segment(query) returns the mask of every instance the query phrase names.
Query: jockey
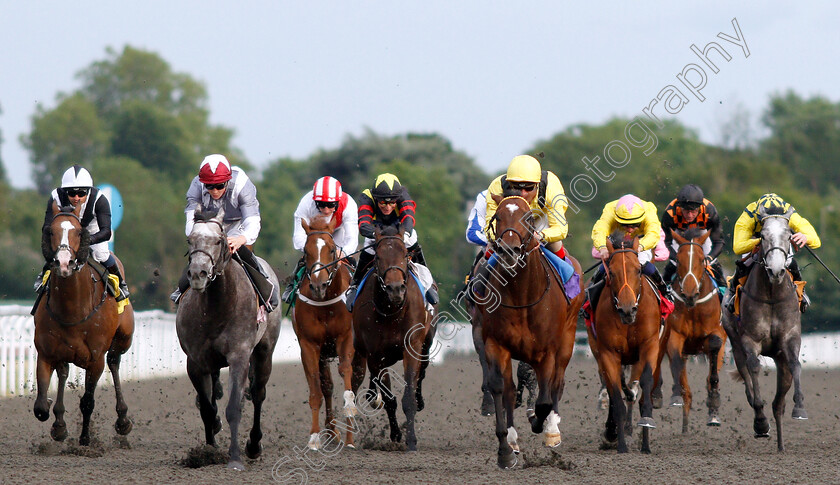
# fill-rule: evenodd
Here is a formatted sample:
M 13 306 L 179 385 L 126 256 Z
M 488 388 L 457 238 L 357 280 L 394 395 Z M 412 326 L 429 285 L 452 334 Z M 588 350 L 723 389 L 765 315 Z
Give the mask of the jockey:
M 250 249 L 258 237 L 261 227 L 261 220 L 255 186 L 242 169 L 236 166 L 232 167 L 224 155 L 214 154 L 204 158 L 200 165 L 199 173 L 192 181 L 186 195 L 187 203 L 185 209 L 186 222 L 185 232 L 188 237 L 191 233 L 194 223 L 194 214 L 199 205 L 206 211 L 220 210 L 224 205 L 224 228 L 231 253 L 238 255 L 257 290 L 267 311 L 271 313 L 279 304 L 278 291 L 273 285 Z M 177 303 L 181 295 L 189 286 L 186 268 L 179 281 L 178 287 L 169 298 Z
M 296 250 L 303 252 L 307 239 L 307 235 L 301 224 L 302 219 L 309 224 L 315 218 L 322 217 L 330 220 L 335 219 L 335 229 L 333 233 L 333 238 L 338 250 L 337 259 L 345 258 L 347 254 L 355 253 L 358 243 L 358 210 L 356 202 L 346 193 L 342 189 L 340 182 L 334 178 L 327 176 L 318 179 L 315 183 L 312 190 L 306 193 L 301 199 L 294 214 L 294 222 L 293 245 Z M 299 280 L 298 275 L 299 270 L 305 265 L 305 257 L 301 256 L 286 288 L 281 299 L 290 305 L 293 300 L 293 292 Z M 348 258 L 353 265 L 352 259 Z
M 642 268 L 642 273 L 651 277 L 663 298 L 673 301 L 671 290 L 665 283 L 657 269 L 651 261 L 654 256 L 653 251 L 660 239 L 661 225 L 656 213 L 656 208 L 653 203 L 643 201 L 635 195 L 628 194 L 606 204 L 599 219 L 594 225 L 591 235 L 593 244 L 604 264 L 599 265 L 590 285 L 586 290 L 589 302 L 590 316 L 594 315 L 596 306 L 602 289 L 605 276 L 605 265 L 609 257 L 609 253 L 606 244 L 607 239 L 615 230 L 623 230 L 627 238 L 640 237 L 638 252 L 638 258 Z
M 539 160 L 529 155 L 519 155 L 512 159 L 505 173 L 492 181 L 485 195 L 479 194 L 474 210 L 482 208 L 480 201 L 486 201 L 486 212 L 484 218 L 484 242 L 493 237 L 493 228 L 491 223 L 498 209 L 498 204 L 492 196 L 519 196 L 529 203 L 535 222 L 535 237 L 542 241 L 542 252 L 563 277 L 563 284 L 567 283 L 575 273 L 571 264 L 565 261 L 566 252 L 562 243 L 568 233 L 568 227 L 565 215 L 568 203 L 562 184 L 554 173 L 542 169 Z M 484 283 L 487 281 L 493 262 L 489 260 L 489 264 L 480 266 L 473 290 L 478 296 L 483 296 Z M 467 231 L 468 241 L 481 240 L 474 233 L 475 222 L 471 219 L 470 226 Z
M 43 227 L 48 228 L 53 219 L 53 203 L 57 204 L 59 208 L 69 206 L 79 209 L 81 226 L 90 233 L 90 247 L 93 258 L 104 265 L 109 273 L 118 276 L 120 293 L 116 300 L 121 301 L 129 297 L 129 292 L 124 279 L 119 269 L 115 258 L 109 249 L 108 242 L 112 235 L 111 222 L 111 210 L 109 201 L 93 184 L 92 178 L 88 170 L 76 164 L 64 172 L 60 188 L 53 190 L 48 201 Z M 45 265 L 36 285 L 36 290 L 41 292 L 43 274 L 49 266 Z
M 349 311 L 352 311 L 358 285 L 367 272 L 375 257 L 375 229 L 385 226 L 397 226 L 404 231 L 404 240 L 416 273 L 426 287 L 426 300 L 432 304 L 437 304 L 439 300 L 438 294 L 432 286 L 433 281 L 420 246 L 415 228 L 415 214 L 416 204 L 395 175 L 388 173 L 383 173 L 376 177 L 373 188 L 364 190 L 359 200 L 359 232 L 364 238 L 364 249 L 360 255 L 358 265 L 351 284 L 346 293 L 346 303 Z
M 466 240 L 470 243 L 482 248 L 487 246 L 488 241 L 484 231 L 484 227 L 486 218 L 487 204 L 487 196 L 488 190 L 485 189 L 477 195 L 474 205 L 470 212 L 468 219 L 468 225 L 466 231 Z
M 762 225 L 758 215 L 758 210 L 761 205 L 766 208 L 777 207 L 785 211 L 792 210 L 789 222 L 792 233 L 791 239 L 796 250 L 806 245 L 814 250 L 822 245 L 820 239 L 811 223 L 803 217 L 788 203 L 775 193 L 768 193 L 763 195 L 756 201 L 749 204 L 742 213 L 736 222 L 733 235 L 733 251 L 741 258 L 736 263 L 736 271 L 731 279 L 724 305 L 730 313 L 734 313 L 734 296 L 740 279 L 748 275 L 751 268 L 757 257 Z M 799 266 L 795 259 L 789 258 L 788 269 L 792 274 L 794 281 L 801 281 L 801 274 Z M 809 307 L 810 301 L 807 295 L 803 294 L 799 309 L 803 312 Z
M 688 184 L 678 191 L 677 198 L 669 203 L 661 217 L 661 225 L 665 235 L 665 242 L 670 255 L 669 261 L 665 268 L 663 277 L 666 282 L 670 282 L 676 272 L 677 264 L 677 252 L 678 244 L 673 240 L 671 229 L 684 231 L 690 228 L 696 228 L 709 231 L 710 235 L 703 244 L 703 249 L 706 256 L 706 261 L 710 264 L 718 287 L 725 287 L 726 283 L 721 265 L 717 258 L 722 251 L 725 244 L 719 216 L 714 204 L 705 198 L 702 189 L 694 184 Z

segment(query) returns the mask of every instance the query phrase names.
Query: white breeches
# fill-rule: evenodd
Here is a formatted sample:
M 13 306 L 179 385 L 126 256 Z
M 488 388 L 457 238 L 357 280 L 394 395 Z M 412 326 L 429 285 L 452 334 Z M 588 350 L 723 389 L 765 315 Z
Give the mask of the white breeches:
M 93 244 L 90 247 L 91 253 L 96 261 L 103 263 L 110 257 L 110 251 L 108 241 L 104 241 L 99 243 Z M 88 224 L 87 229 L 90 234 L 96 234 L 100 229 L 95 218 Z
M 413 228 L 411 231 L 404 234 L 404 241 L 407 248 L 412 246 L 416 244 L 418 240 L 416 231 Z M 373 246 L 376 239 L 364 238 L 363 247 L 366 247 L 365 251 L 370 254 L 375 254 Z
M 653 250 L 646 250 L 644 251 L 640 251 L 638 254 L 638 258 L 641 265 L 643 265 L 649 262 L 653 259 Z

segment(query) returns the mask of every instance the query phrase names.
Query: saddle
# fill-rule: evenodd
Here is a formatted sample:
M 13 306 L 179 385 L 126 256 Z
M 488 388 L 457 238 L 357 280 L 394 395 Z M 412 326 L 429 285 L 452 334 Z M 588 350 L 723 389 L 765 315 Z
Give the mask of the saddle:
M 750 273 L 749 273 L 739 279 L 735 292 L 734 303 L 734 309 L 733 316 L 740 317 L 740 301 L 743 287 L 748 279 Z M 802 301 L 804 296 L 805 286 L 807 282 L 803 280 L 798 281 L 794 280 L 793 275 L 789 269 L 785 271 L 795 287 L 799 304 L 801 309 Z M 730 276 L 727 281 L 732 280 Z
M 107 293 L 115 298 L 120 295 L 119 282 L 119 277 L 109 273 L 105 266 L 90 256 L 87 263 L 101 279 L 105 280 L 105 285 Z M 34 316 L 41 299 L 45 293 L 50 289 L 48 284 L 51 274 L 51 270 L 46 270 L 44 274 L 38 289 L 38 293 L 30 314 Z M 118 302 L 118 314 L 122 314 L 129 302 L 128 298 Z

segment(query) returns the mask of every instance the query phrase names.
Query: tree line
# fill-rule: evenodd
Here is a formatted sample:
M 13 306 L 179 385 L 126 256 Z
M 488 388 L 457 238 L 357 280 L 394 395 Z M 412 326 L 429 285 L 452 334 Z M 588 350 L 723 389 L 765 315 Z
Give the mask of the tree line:
M 464 238 L 467 215 L 474 198 L 499 173 L 486 173 L 466 154 L 437 133 L 408 133 L 386 136 L 369 130 L 359 136 L 348 135 L 337 147 L 318 150 L 304 159 L 277 158 L 258 171 L 232 143 L 235 128 L 211 124 L 206 85 L 187 74 L 177 72 L 157 54 L 128 46 L 119 51 L 108 49 L 104 58 L 82 69 L 77 76 L 82 86 L 69 93 L 57 93 L 55 107 L 38 107 L 32 118 L 31 131 L 19 140 L 29 152 L 35 190 L 11 189 L 1 169 L 0 216 L 5 229 L 0 238 L 0 299 L 33 299 L 32 284 L 43 263 L 39 236 L 48 193 L 59 184 L 62 172 L 76 162 L 90 169 L 96 184 L 107 183 L 120 189 L 125 206 L 123 220 L 115 235 L 116 253 L 124 262 L 136 309 L 171 308 L 168 298 L 185 264 L 184 207 L 187 188 L 205 154 L 221 153 L 247 171 L 257 186 L 263 224 L 254 252 L 266 259 L 283 279 L 291 272 L 300 254 L 291 247 L 293 213 L 301 196 L 323 175 L 337 177 L 350 196 L 357 197 L 381 171 L 396 173 L 417 203 L 417 228 L 430 268 L 440 284 L 442 301 L 448 301 L 461 288 L 476 251 Z M 626 138 L 625 128 L 636 120 L 616 118 L 599 125 L 575 124 L 535 144 L 525 152 L 539 156 L 544 168 L 556 173 L 568 191 L 575 187 L 574 206 L 566 213 L 570 227 L 566 247 L 588 267 L 591 229 L 605 203 L 629 192 L 655 203 L 661 212 L 685 183 L 698 183 L 719 210 L 728 247 L 721 257 L 729 273 L 734 268 L 731 240 L 734 223 L 746 205 L 767 191 L 780 194 L 814 225 L 824 242 L 818 253 L 829 268 L 840 269 L 840 252 L 834 243 L 840 221 L 840 204 L 835 208 L 840 182 L 840 166 L 829 161 L 840 149 L 840 104 L 818 96 L 804 98 L 791 91 L 772 95 L 761 119 L 768 135 L 755 140 L 742 112 L 721 126 L 722 146 L 703 143 L 695 131 L 671 119 L 660 128 L 649 124 L 658 145 L 624 144 L 621 163 L 607 165 L 605 149 Z M 803 317 L 804 330 L 840 328 L 840 308 L 830 304 L 840 296 L 840 285 L 806 253 L 798 256 L 814 305 Z M 601 157 L 596 188 L 587 192 L 576 182 L 581 174 L 597 177 L 590 162 Z

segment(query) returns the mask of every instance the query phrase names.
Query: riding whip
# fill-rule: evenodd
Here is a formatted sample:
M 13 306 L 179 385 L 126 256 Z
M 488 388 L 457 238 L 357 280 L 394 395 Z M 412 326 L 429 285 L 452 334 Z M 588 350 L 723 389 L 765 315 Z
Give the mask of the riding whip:
M 840 278 L 837 277 L 826 265 L 813 251 L 811 248 L 806 245 L 805 247 L 818 262 L 825 268 L 838 283 L 840 283 Z

